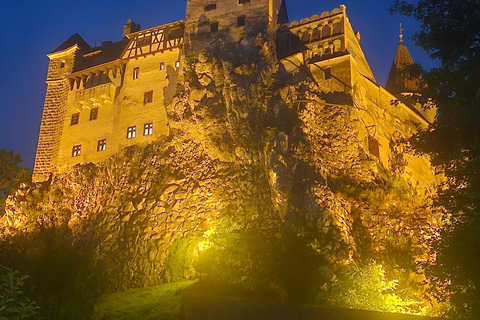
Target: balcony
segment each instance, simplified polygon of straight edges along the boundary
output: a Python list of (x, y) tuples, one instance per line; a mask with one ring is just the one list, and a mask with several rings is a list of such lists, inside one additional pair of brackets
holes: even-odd
[(112, 83), (108, 83), (95, 86), (87, 89), (79, 90), (75, 92), (75, 104), (79, 110), (83, 109), (85, 107), (90, 109), (104, 105), (106, 103), (112, 103), (114, 98), (115, 87)]

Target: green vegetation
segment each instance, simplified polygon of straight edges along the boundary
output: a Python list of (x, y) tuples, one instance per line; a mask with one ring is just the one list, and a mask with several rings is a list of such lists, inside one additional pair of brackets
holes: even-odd
[(437, 119), (429, 129), (416, 135), (412, 141), (419, 151), (427, 153), (438, 170), (445, 174), (446, 178), (440, 189), (439, 202), (449, 214), (445, 216), (445, 221), (449, 226), (442, 230), (441, 241), (435, 250), (437, 254), (437, 263), (429, 269), (431, 278), (435, 280), (439, 297), (451, 296), (454, 307), (452, 316), (457, 317), (480, 318), (480, 138), (480, 76), (480, 26), (479, 22), (480, 4), (479, 0), (431, 0), (409, 1), (397, 0), (392, 10), (412, 17), (421, 23), (421, 27), (414, 37), (416, 44), (424, 49), (431, 57), (439, 60), (440, 66), (428, 71), (422, 70), (421, 66), (415, 66), (410, 73), (415, 76), (420, 75), (425, 84), (421, 93), (425, 107), (437, 105)]
[(21, 157), (19, 153), (13, 153), (13, 151), (8, 151), (0, 148), (0, 217), (4, 214), (5, 210), (5, 201), (7, 197), (15, 192), (21, 183), (29, 180), (30, 176), (30, 169), (18, 167), (22, 161)]
[(24, 284), (24, 280), (28, 278), (28, 276), (21, 276), (18, 271), (15, 271), (10, 268), (0, 265), (0, 320), (28, 320), (41, 319), (37, 314), (39, 307), (27, 297), (23, 290)]
[(181, 282), (161, 285), (136, 289), (115, 293), (101, 297), (95, 306), (95, 310), (93, 320), (134, 320), (138, 319), (147, 320), (177, 320), (181, 301), (181, 291), (192, 285), (195, 281), (185, 281)]

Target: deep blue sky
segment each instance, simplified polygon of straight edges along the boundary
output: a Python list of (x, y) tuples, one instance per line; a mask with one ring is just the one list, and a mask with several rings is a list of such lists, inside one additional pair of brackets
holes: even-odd
[[(123, 25), (129, 17), (146, 28), (178, 20), (184, 19), (186, 0), (138, 0), (134, 1), (102, 0), (84, 0), (80, 1), (62, 0), (17, 0), (0, 2), (1, 40), (0, 55), (0, 149), (7, 149), (22, 153), (25, 166), (33, 167), (46, 87), (45, 80), (48, 62), (46, 55), (77, 31), (91, 46), (109, 40), (118, 41), (122, 38)], [(361, 44), (379, 85), (385, 84), (398, 42), (399, 22), (403, 23), (405, 31), (405, 42), (415, 60), (429, 67), (432, 63), (424, 52), (415, 46), (409, 38), (420, 26), (412, 19), (397, 15), (391, 16), (387, 11), (395, 0), (347, 0), (343, 1), (299, 0), (286, 0), (290, 21), (329, 11), (343, 3), (347, 6), (347, 13), (355, 31), (360, 31), (362, 37)]]

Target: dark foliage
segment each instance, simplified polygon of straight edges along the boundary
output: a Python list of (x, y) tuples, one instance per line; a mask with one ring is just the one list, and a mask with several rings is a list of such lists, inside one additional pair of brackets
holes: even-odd
[(4, 215), (5, 206), (5, 202), (6, 198), (14, 192), (22, 182), (29, 180), (30, 176), (30, 169), (18, 167), (22, 161), (21, 157), (19, 153), (13, 153), (13, 151), (8, 151), (0, 148), (0, 216)]
[(426, 50), (432, 58), (438, 58), (441, 63), (440, 67), (427, 71), (422, 71), (421, 75), (426, 85), (421, 96), (431, 98), (426, 104), (433, 102), (438, 107), (437, 120), (428, 131), (418, 134), (415, 138), (414, 143), (418, 149), (431, 155), (434, 163), (446, 173), (446, 180), (441, 189), (440, 202), (452, 215), (447, 217), (445, 222), (449, 224), (442, 236), (443, 240), (438, 247), (438, 262), (431, 272), (444, 280), (451, 278), (453, 285), (449, 287), (453, 294), (452, 300), (457, 314), (478, 316), (480, 312), (480, 214), (480, 42), (480, 2), (476, 0), (422, 0), (412, 3), (397, 0), (391, 11), (411, 16), (422, 23), (421, 29), (414, 37), (416, 44)]
[(41, 318), (37, 315), (38, 307), (35, 302), (31, 301), (25, 294), (23, 290), (24, 280), (28, 278), (28, 276), (23, 276), (19, 275), (19, 272), (7, 267), (0, 265), (0, 319), (3, 320), (7, 319), (14, 320), (40, 319)]
[(78, 239), (74, 240), (68, 228), (47, 228), (41, 227), (38, 231), (32, 234), (20, 234), (3, 243), (0, 249), (2, 257), (6, 264), (10, 265), (30, 276), (26, 281), (29, 296), (35, 300), (40, 307), (39, 314), (46, 319), (90, 319), (96, 299), (97, 270), (94, 270), (93, 255), (89, 250), (90, 246)]

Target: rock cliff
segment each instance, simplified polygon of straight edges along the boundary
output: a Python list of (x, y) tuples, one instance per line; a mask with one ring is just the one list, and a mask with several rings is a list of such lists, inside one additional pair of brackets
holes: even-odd
[[(167, 107), (171, 136), (149, 144), (130, 147), (101, 163), (79, 165), (54, 175), (49, 181), (39, 184), (25, 184), (7, 203), (7, 214), (0, 219), (1, 239), (7, 243), (20, 234), (33, 234), (43, 228), (66, 228), (72, 236), (69, 241), (86, 243), (91, 248), (96, 267), (104, 274), (100, 290), (107, 291), (149, 285), (197, 276), (193, 262), (200, 253), (199, 243), (216, 222), (227, 216), (250, 221), (262, 216), (269, 229), (277, 230), (279, 239), (285, 233), (303, 226), (316, 230), (308, 242), (330, 269), (371, 258), (408, 268), (431, 259), (429, 241), (436, 236), (438, 214), (432, 207), (430, 196), (425, 190), (417, 190), (402, 178), (402, 171), (407, 166), (400, 153), (392, 152), (397, 165), (387, 169), (366, 151), (351, 121), (348, 103), (331, 104), (305, 67), (295, 74), (286, 73), (280, 69), (271, 44), (263, 35), (236, 43), (219, 40), (210, 51), (185, 57), (183, 81), (177, 95)], [(336, 93), (336, 101), (349, 101), (350, 97), (344, 93)], [(398, 147), (400, 139), (391, 143)]]

